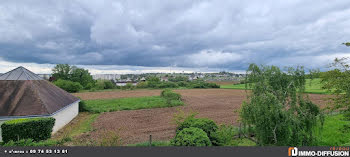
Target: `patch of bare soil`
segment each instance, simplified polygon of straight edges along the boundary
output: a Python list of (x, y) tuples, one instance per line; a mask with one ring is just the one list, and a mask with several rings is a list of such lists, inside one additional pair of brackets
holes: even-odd
[[(178, 108), (188, 113), (193, 111), (199, 113), (196, 117), (205, 117), (213, 120), (218, 124), (224, 124), (237, 125), (238, 114), (237, 112), (246, 96), (246, 92), (242, 90), (214, 89), (188, 89), (184, 90), (174, 90), (181, 94), (186, 105), (179, 107), (163, 108), (121, 111), (104, 113), (92, 124), (97, 131), (90, 134), (94, 137), (98, 137), (100, 133), (99, 130), (118, 130), (120, 136), (122, 140), (123, 144), (130, 144), (147, 141), (151, 134), (154, 141), (161, 141), (168, 140), (174, 137), (176, 125), (174, 123), (173, 118), (175, 113), (178, 113)], [(80, 93), (84, 96), (82, 98), (92, 99), (95, 98), (118, 98), (123, 96), (127, 97), (144, 96), (159, 95), (161, 90), (138, 90), (136, 91), (101, 92), (95, 93)], [(318, 104), (322, 105), (325, 104), (324, 95), (320, 95), (310, 94), (311, 100)]]

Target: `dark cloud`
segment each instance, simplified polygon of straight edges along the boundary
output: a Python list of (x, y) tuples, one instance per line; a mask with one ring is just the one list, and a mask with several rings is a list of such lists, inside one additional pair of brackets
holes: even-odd
[(150, 0), (146, 1), (126, 0), (117, 1), (113, 0), (93, 0), (89, 1), (81, 0), (67, 0), (57, 1), (31, 0), (19, 2), (15, 0), (0, 1), (0, 58), (12, 62), (20, 62), (47, 63), (51, 64), (64, 63), (87, 65), (117, 65), (155, 67), (167, 67), (172, 66), (181, 67), (231, 69), (241, 70), (246, 68), (249, 63), (270, 64), (281, 66), (288, 66), (303, 65), (312, 68), (322, 68), (335, 57), (347, 55), (350, 51), (340, 43), (350, 40), (350, 1), (344, 0), (322, 1), (297, 1), (293, 0), (279, 1), (266, 1), (252, 0), (243, 2), (239, 1), (182, 0), (172, 1)]

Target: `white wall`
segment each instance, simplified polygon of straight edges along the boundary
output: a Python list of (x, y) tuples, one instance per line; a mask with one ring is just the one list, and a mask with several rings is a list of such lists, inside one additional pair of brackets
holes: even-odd
[[(53, 128), (52, 134), (56, 133), (58, 130), (62, 128), (78, 115), (79, 111), (79, 101), (78, 101), (74, 103), (53, 115), (51, 116), (46, 116), (48, 117), (52, 117), (56, 119), (55, 124)], [(14, 118), (9, 118), (5, 119), (0, 119), (0, 125), (9, 120), (16, 119)], [(0, 129), (0, 142), (2, 142), (2, 137), (1, 126)], [(25, 118), (29, 118), (27, 117), (22, 117)], [(34, 116), (33, 118), (35, 118)]]
[(52, 116), (50, 116), (56, 119), (55, 124), (53, 128), (53, 134), (57, 132), (58, 130), (62, 128), (78, 115), (79, 111), (79, 101), (77, 101), (77, 102), (73, 104), (68, 107), (67, 107), (61, 111), (57, 113)]

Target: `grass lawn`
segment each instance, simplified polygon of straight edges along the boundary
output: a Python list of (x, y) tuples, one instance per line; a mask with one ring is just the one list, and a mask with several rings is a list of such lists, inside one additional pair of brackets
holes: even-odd
[(227, 89), (245, 89), (245, 84), (230, 84), (226, 85), (220, 85), (220, 88)]
[[(310, 80), (312, 79), (306, 79), (305, 89), (305, 93), (322, 94), (328, 94), (330, 93), (326, 91), (328, 90), (321, 89), (322, 84), (320, 83), (321, 79), (317, 78), (317, 79)], [(245, 84), (232, 84), (228, 85), (221, 85), (220, 88), (227, 89), (245, 89)]]
[(65, 137), (73, 137), (79, 135), (83, 133), (89, 132), (93, 130), (92, 123), (98, 118), (99, 114), (94, 113), (94, 114), (86, 112), (80, 112), (78, 116), (71, 122), (52, 137), (53, 139), (57, 139)]
[(349, 146), (350, 144), (350, 121), (345, 119), (343, 114), (338, 114), (336, 115), (329, 115), (325, 117), (325, 120), (323, 128), (319, 134), (315, 136), (317, 136), (319, 141), (318, 140), (318, 145), (321, 146)]
[(159, 96), (152, 96), (148, 97), (127, 98), (111, 99), (91, 100), (86, 100), (86, 109), (90, 112), (96, 113), (107, 112), (117, 111), (124, 110), (131, 110), (144, 109), (153, 108), (170, 107), (183, 105), (185, 104), (181, 101), (174, 101), (170, 104), (167, 103), (166, 99)]

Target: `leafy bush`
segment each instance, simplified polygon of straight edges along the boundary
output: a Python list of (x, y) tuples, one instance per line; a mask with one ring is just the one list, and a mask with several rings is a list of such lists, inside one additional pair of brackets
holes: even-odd
[(170, 89), (166, 89), (161, 92), (161, 97), (165, 98), (166, 99), (166, 103), (171, 107), (174, 106), (178, 106), (183, 105), (183, 102), (181, 100), (181, 95), (170, 90)]
[(95, 83), (93, 83), (91, 82), (87, 84), (84, 88), (84, 89), (89, 90), (94, 88), (95, 87)]
[(213, 140), (212, 139), (212, 144), (218, 146), (233, 146), (237, 145), (237, 141), (233, 139), (238, 133), (237, 129), (232, 126), (222, 125), (221, 125), (212, 136)]
[(209, 88), (220, 88), (220, 85), (219, 85), (215, 83), (206, 83), (206, 86)]
[(104, 80), (104, 85), (105, 83), (104, 89), (115, 89), (116, 87), (116, 86), (112, 81), (108, 80)]
[(190, 117), (188, 118), (187, 118), (181, 123), (177, 126), (176, 131), (177, 133), (186, 128), (188, 128), (193, 127), (202, 129), (208, 136), (211, 140), (211, 141), (214, 140), (214, 134), (218, 128), (214, 121), (206, 118), (196, 118)]
[(7, 121), (1, 125), (3, 141), (6, 143), (12, 140), (17, 141), (21, 139), (27, 139), (31, 138), (35, 141), (45, 140), (51, 137), (51, 135), (52, 129), (55, 123), (55, 119), (50, 117), (48, 118), (35, 118), (19, 119), (11, 120)]
[(181, 87), (185, 87), (189, 86), (189, 83), (184, 81), (181, 81), (176, 84)]
[(167, 99), (174, 100), (181, 100), (181, 95), (170, 90), (170, 89), (166, 89), (161, 92), (161, 97), (163, 97)]
[(104, 80), (97, 80), (95, 84), (95, 85), (94, 89), (97, 90), (101, 90), (105, 89), (105, 85)]
[(74, 82), (67, 80), (62, 80), (60, 79), (56, 81), (55, 80), (54, 84), (59, 87), (68, 92), (72, 93), (77, 92), (83, 88), (83, 86), (81, 86), (78, 82)]
[(135, 86), (132, 84), (131, 83), (127, 83), (125, 86), (121, 86), (122, 91), (123, 90), (127, 90), (127, 89), (131, 90), (135, 89)]
[(203, 130), (198, 128), (191, 127), (189, 128), (185, 128), (177, 133), (174, 139), (171, 141), (172, 145), (177, 146), (210, 146), (212, 145), (207, 135)]
[(82, 99), (79, 103), (79, 112), (84, 112), (88, 111), (86, 106), (86, 102), (83, 100)]
[(112, 81), (108, 80), (97, 80), (95, 84), (95, 85), (94, 89), (97, 90), (109, 89), (113, 89), (117, 88), (116, 86)]
[(177, 88), (178, 86), (176, 83), (172, 82), (162, 82), (158, 84), (157, 87), (158, 88)]
[(197, 80), (199, 81), (194, 81), (190, 82), (190, 83), (189, 87), (192, 88), (220, 88), (220, 85), (218, 85), (214, 83), (208, 83), (201, 80)]
[(160, 83), (160, 79), (158, 77), (154, 76), (150, 76), (146, 78), (146, 82), (148, 83), (148, 87), (152, 88), (156, 88), (159, 83)]
[(139, 82), (136, 86), (136, 88), (148, 88), (148, 83), (146, 82)]

